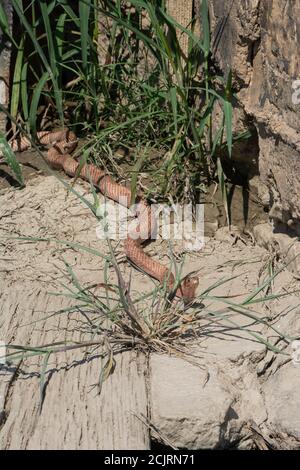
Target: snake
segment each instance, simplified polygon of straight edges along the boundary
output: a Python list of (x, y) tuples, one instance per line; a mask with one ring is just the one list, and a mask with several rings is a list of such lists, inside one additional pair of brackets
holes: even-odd
[[(156, 230), (156, 222), (150, 206), (143, 196), (136, 198), (136, 203), (132, 207), (132, 192), (126, 186), (118, 183), (105, 171), (93, 164), (84, 163), (83, 165), (71, 156), (78, 143), (78, 139), (73, 131), (66, 128), (59, 131), (40, 131), (35, 134), (40, 144), (49, 147), (45, 158), (47, 162), (54, 170), (62, 170), (70, 177), (79, 176), (83, 179), (91, 182), (106, 197), (128, 208), (134, 207), (134, 215), (137, 221), (134, 231), (130, 229), (124, 242), (124, 249), (126, 257), (139, 269), (158, 281), (177, 297), (189, 302), (193, 301), (196, 296), (196, 290), (199, 284), (199, 277), (190, 275), (186, 276), (178, 283), (169, 268), (147, 254), (142, 247)], [(31, 147), (31, 142), (27, 135), (12, 139), (10, 146), (14, 152), (21, 152), (27, 150)]]

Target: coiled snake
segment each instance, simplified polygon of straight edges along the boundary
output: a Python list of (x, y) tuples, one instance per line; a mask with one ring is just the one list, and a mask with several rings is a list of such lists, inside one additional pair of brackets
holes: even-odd
[[(175, 278), (168, 268), (146, 254), (143, 250), (142, 244), (151, 237), (151, 235), (155, 229), (155, 222), (150, 207), (145, 200), (142, 199), (137, 201), (135, 208), (135, 215), (138, 221), (138, 225), (134, 234), (129, 232), (124, 242), (125, 255), (139, 268), (163, 284), (165, 283), (170, 290), (174, 288), (175, 284)], [(54, 132), (48, 131), (42, 131), (37, 133), (37, 137), (40, 143), (44, 145), (50, 146), (46, 158), (51, 167), (58, 170), (62, 169), (68, 175), (72, 177), (76, 175), (80, 164), (70, 155), (77, 145), (77, 139), (74, 133), (67, 129), (66, 130)], [(129, 208), (131, 204), (131, 191), (123, 185), (117, 183), (104, 171), (92, 164), (84, 164), (80, 170), (79, 176), (84, 179), (92, 182), (95, 187), (99, 188), (102, 194), (111, 199)], [(176, 291), (175, 295), (188, 301), (194, 300), (196, 289), (199, 283), (198, 277), (187, 276), (181, 282)], [(10, 145), (13, 151), (24, 151), (31, 147), (28, 137), (21, 137), (23, 138), (13, 140)]]

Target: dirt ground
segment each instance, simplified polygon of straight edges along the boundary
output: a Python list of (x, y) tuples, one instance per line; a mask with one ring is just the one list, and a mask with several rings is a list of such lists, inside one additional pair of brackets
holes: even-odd
[[(91, 337), (81, 312), (63, 313), (64, 309), (74, 301), (68, 296), (71, 285), (66, 263), (70, 265), (81, 285), (98, 284), (94, 293), (102, 293), (100, 285), (105, 280), (103, 259), (91, 252), (81, 250), (56, 241), (66, 241), (97, 250), (105, 256), (107, 249), (105, 241), (98, 239), (96, 233), (97, 221), (88, 208), (53, 176), (44, 176), (47, 170), (36, 165), (29, 158), (31, 175), (27, 180), (27, 186), (21, 190), (10, 186), (0, 191), (0, 280), (0, 335), (6, 343), (35, 346), (63, 341), (88, 341)], [(0, 448), (103, 448), (117, 444), (104, 441), (94, 411), (103, 416), (105, 396), (112, 392), (108, 387), (101, 398), (92, 390), (99, 377), (99, 358), (96, 353), (85, 362), (83, 351), (73, 351), (50, 357), (47, 366), (47, 389), (41, 415), (39, 412), (40, 374), (42, 362), (35, 357), (6, 370), (0, 382), (1, 408)], [(199, 293), (225, 278), (230, 280), (213, 290), (215, 298), (206, 302), (206, 307), (215, 312), (225, 307), (224, 298), (238, 303), (256, 289), (268, 275), (272, 260), (270, 253), (254, 244), (251, 235), (242, 233), (241, 228), (230, 232), (225, 228), (219, 228), (214, 235), (207, 232), (204, 249), (186, 255), (183, 272), (198, 271), (200, 278)], [(236, 326), (221, 318), (217, 322), (203, 321), (201, 334), (197, 333), (190, 346), (200, 364), (220, 364), (230, 371), (234, 363), (240, 372), (248, 365), (243, 377), (255, 377), (254, 389), (263, 387), (266, 379), (291, 360), (289, 355), (279, 355), (269, 351), (252, 335), (239, 329), (240, 325), (284, 347), (284, 343), (267, 327), (235, 313), (229, 318)], [(270, 292), (270, 301), (263, 305), (254, 303), (255, 314), (281, 329), (286, 334), (293, 336), (300, 331), (298, 318), (294, 314), (300, 302), (299, 283), (289, 272), (283, 269), (274, 280)], [(127, 283), (130, 279), (133, 298), (153, 288), (157, 284), (144, 274), (131, 267), (123, 256), (122, 244), (114, 243), (121, 270)], [(138, 366), (132, 371), (141, 385), (130, 392), (133, 383), (129, 381), (128, 392), (142, 414), (147, 414), (147, 405), (141, 397), (147, 390), (147, 383), (141, 377)], [(167, 243), (158, 240), (146, 246), (146, 251), (165, 264), (170, 262)], [(135, 444), (122, 442), (124, 446), (148, 445), (144, 425), (135, 423)], [(77, 182), (74, 188), (92, 202), (92, 197), (88, 183)], [(53, 241), (34, 241), (6, 238), (6, 237), (37, 237)], [(108, 269), (108, 278), (116, 283), (116, 274), (111, 265)], [(104, 421), (110, 430), (115, 418), (110, 414)], [(293, 294), (272, 300), (272, 294), (285, 294), (293, 291)], [(268, 417), (258, 411), (261, 424), (268, 422)], [(175, 245), (175, 253), (180, 259), (182, 247)], [(258, 208), (252, 207), (250, 219), (254, 220)], [(208, 210), (207, 223), (213, 223), (212, 211)], [(288, 431), (294, 443), (296, 431)], [(113, 399), (118, 403), (123, 399), (116, 395)], [(230, 379), (233, 384), (236, 379), (233, 371)], [(214, 205), (214, 214), (220, 214)], [(245, 392), (250, 387), (244, 383)], [(52, 315), (60, 310), (60, 315)]]

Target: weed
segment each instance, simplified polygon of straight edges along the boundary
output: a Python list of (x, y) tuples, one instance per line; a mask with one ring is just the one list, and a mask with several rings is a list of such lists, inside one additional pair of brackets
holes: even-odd
[[(225, 207), (227, 207), (226, 181), (219, 156), (226, 148), (230, 159), (234, 140), (248, 137), (244, 134), (234, 136), (232, 130), (232, 78), (230, 72), (225, 81), (214, 72), (211, 56), (210, 36), (207, 1), (202, 1), (202, 38), (195, 35), (195, 19), (188, 25), (180, 25), (168, 14), (162, 1), (133, 0), (129, 3), (118, 0), (82, 0), (75, 2), (64, 0), (41, 1), (11, 0), (20, 22), (20, 30), (17, 36), (10, 38), (16, 49), (16, 55), (10, 104), (10, 115), (34, 136), (38, 128), (68, 125), (86, 140), (83, 150), (87, 159), (124, 178), (134, 178), (147, 197), (157, 200), (173, 197), (177, 200), (199, 200), (203, 186), (212, 176), (218, 179)], [(223, 115), (218, 129), (213, 136), (212, 123), (214, 110), (217, 103), (221, 104)], [(186, 36), (189, 44), (187, 55), (181, 50), (179, 36)], [(105, 55), (99, 53), (99, 40), (107, 45)], [(0, 9), (0, 23), (6, 25), (5, 13)], [(146, 156), (140, 162), (141, 153)]]

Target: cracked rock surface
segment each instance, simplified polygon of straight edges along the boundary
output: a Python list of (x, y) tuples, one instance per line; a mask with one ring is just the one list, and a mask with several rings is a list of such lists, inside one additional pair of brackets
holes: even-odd
[[(101, 358), (96, 353), (86, 358), (83, 352), (70, 351), (50, 356), (47, 366), (47, 386), (41, 413), (39, 412), (41, 359), (34, 357), (22, 363), (0, 370), (0, 445), (1, 449), (30, 448), (47, 449), (94, 448), (121, 449), (149, 449), (151, 439), (166, 443), (170, 447), (194, 449), (209, 448), (300, 448), (300, 366), (292, 362), (290, 342), (280, 338), (280, 334), (296, 338), (300, 333), (299, 309), (300, 303), (299, 282), (293, 274), (283, 268), (274, 279), (270, 290), (265, 289), (258, 295), (270, 295), (267, 303), (253, 302), (250, 309), (263, 323), (234, 311), (223, 313), (227, 302), (240, 304), (267, 278), (271, 265), (275, 270), (282, 268), (265, 249), (237, 237), (227, 236), (223, 228), (215, 237), (207, 238), (204, 249), (187, 256), (183, 274), (199, 269), (200, 277), (199, 293), (215, 287), (200, 305), (200, 327), (188, 331), (174, 353), (144, 355), (138, 350), (117, 354), (115, 371), (103, 385), (101, 396), (95, 389), (101, 368)], [(0, 237), (15, 236), (37, 237), (52, 240), (39, 242), (0, 238), (0, 335), (6, 343), (34, 346), (74, 339), (80, 341), (89, 339), (86, 322), (78, 309), (69, 314), (53, 315), (69, 306), (73, 300), (63, 295), (71, 285), (65, 270), (67, 261), (83, 286), (104, 281), (103, 260), (90, 252), (77, 250), (74, 246), (57, 243), (53, 239), (70, 241), (107, 253), (105, 243), (96, 237), (96, 221), (87, 208), (54, 177), (37, 177), (22, 190), (3, 190), (0, 195)], [(146, 292), (153, 288), (153, 281), (123, 261), (120, 268), (126, 280), (131, 276), (132, 294)], [(169, 261), (167, 250), (159, 240), (147, 246), (147, 250), (167, 265)], [(92, 201), (88, 185), (76, 182), (75, 188)], [(259, 338), (282, 350), (281, 355), (268, 349)], [(116, 280), (113, 270), (108, 266), (109, 279)], [(122, 256), (122, 246), (116, 246), (117, 257)], [(273, 294), (283, 295), (274, 299)]]

